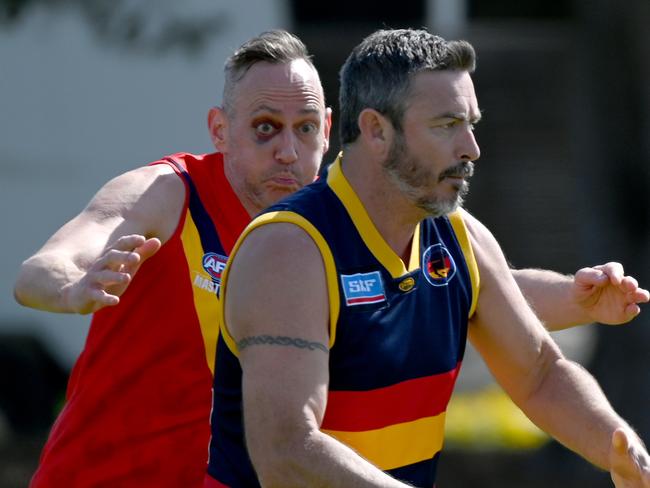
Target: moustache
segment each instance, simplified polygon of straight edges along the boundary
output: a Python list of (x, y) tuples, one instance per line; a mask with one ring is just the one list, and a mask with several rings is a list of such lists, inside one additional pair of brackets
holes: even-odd
[(448, 177), (455, 178), (459, 178), (468, 179), (472, 177), (474, 173), (474, 163), (470, 161), (462, 161), (455, 165), (448, 168), (442, 172), (439, 176), (439, 182)]

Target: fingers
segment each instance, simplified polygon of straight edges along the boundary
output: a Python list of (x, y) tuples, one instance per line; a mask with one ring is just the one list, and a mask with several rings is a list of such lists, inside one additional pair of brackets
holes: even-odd
[(640, 303), (647, 303), (650, 299), (650, 293), (646, 290), (638, 287), (638, 281), (632, 277), (627, 276), (623, 278), (621, 283), (620, 288), (623, 292), (627, 293), (627, 297), (629, 302)]
[(98, 273), (104, 270), (108, 270), (116, 272), (122, 272), (124, 268), (128, 268), (138, 264), (140, 261), (140, 256), (137, 252), (131, 251), (121, 251), (114, 249), (108, 251), (96, 261), (92, 267), (91, 271)]
[(601, 270), (596, 267), (589, 267), (578, 270), (575, 274), (575, 283), (583, 287), (589, 287), (596, 286), (600, 287), (606, 285), (610, 279), (607, 273)]
[(618, 286), (620, 285), (624, 277), (624, 269), (621, 263), (615, 262), (610, 262), (603, 265), (594, 266), (594, 269), (599, 271), (605, 274), (613, 285)]
[(629, 276), (625, 276), (621, 281), (619, 286), (621, 290), (628, 292), (635, 291), (638, 287), (638, 281), (634, 278)]
[(97, 284), (102, 288), (105, 288), (112, 285), (124, 285), (128, 284), (132, 277), (129, 273), (122, 270), (118, 271), (114, 271), (109, 269), (103, 269), (103, 270), (95, 272), (92, 277), (93, 282)]
[(626, 317), (628, 321), (637, 316), (641, 311), (640, 307), (635, 303), (632, 303), (627, 305), (624, 312)]
[(161, 246), (160, 240), (156, 238), (150, 238), (148, 239), (141, 235), (128, 235), (120, 238), (112, 245), (108, 249), (103, 256), (95, 262), (93, 267), (95, 271), (103, 269), (109, 269), (115, 271), (128, 273), (135, 271), (140, 264), (158, 251)]
[(108, 248), (125, 251), (131, 251), (144, 244), (146, 239), (143, 235), (135, 234), (120, 237)]
[(592, 267), (583, 268), (577, 271), (575, 277), (575, 283), (584, 288), (592, 286), (599, 287), (603, 287), (611, 284), (615, 286), (622, 292), (627, 294), (627, 301), (630, 303), (646, 303), (650, 301), (650, 292), (642, 288), (639, 288), (638, 281), (633, 277), (629, 276), (625, 276), (623, 267), (620, 263), (614, 262), (610, 262), (603, 265), (599, 265)]
[(95, 289), (90, 292), (90, 299), (93, 304), (93, 309), (90, 311), (94, 312), (106, 306), (114, 306), (119, 304), (120, 299), (116, 296), (108, 293), (103, 289)]

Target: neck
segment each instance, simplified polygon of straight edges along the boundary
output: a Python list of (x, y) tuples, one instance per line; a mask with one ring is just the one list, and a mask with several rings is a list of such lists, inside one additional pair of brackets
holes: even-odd
[[(373, 161), (360, 151), (353, 149), (345, 149), (342, 164), (342, 171), (362, 203), (371, 220), (391, 249), (407, 264), (410, 257), (411, 242), (416, 226), (426, 215), (422, 210), (413, 205), (386, 177), (380, 161)], [(351, 164), (346, 164), (347, 159)]]

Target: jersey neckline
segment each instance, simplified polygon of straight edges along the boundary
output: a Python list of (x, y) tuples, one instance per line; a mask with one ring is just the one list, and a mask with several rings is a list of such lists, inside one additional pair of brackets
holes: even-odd
[(327, 178), (327, 184), (337, 196), (346, 209), (355, 226), (366, 246), (375, 257), (388, 271), (395, 280), (419, 269), (420, 243), (420, 223), (418, 223), (413, 234), (408, 268), (403, 261), (388, 244), (375, 226), (358, 196), (344, 175), (341, 166), (342, 152), (329, 167)]

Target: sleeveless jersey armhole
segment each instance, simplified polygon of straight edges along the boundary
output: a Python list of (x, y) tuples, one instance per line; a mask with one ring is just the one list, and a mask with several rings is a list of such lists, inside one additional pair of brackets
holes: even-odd
[(472, 287), (472, 300), (468, 317), (471, 318), (475, 311), (478, 299), (480, 284), (480, 276), (478, 267), (469, 237), (467, 228), (459, 210), (448, 215), (449, 220), (453, 228), (466, 260)]
[[(331, 349), (335, 342), (336, 326), (338, 319), (340, 304), (337, 274), (332, 253), (324, 238), (316, 228), (307, 220), (299, 214), (288, 211), (277, 211), (264, 214), (253, 220), (246, 228), (238, 239), (229, 257), (229, 263), (234, 259), (244, 238), (252, 231), (257, 228), (270, 223), (291, 223), (303, 229), (312, 239), (319, 249), (325, 268), (329, 302), (329, 348)], [(229, 272), (229, 267), (227, 264), (222, 278), (221, 295), (219, 306), (219, 318), (221, 333), (225, 343), (234, 355), (239, 356), (236, 343), (229, 332), (225, 319), (225, 304), (227, 292), (227, 283)]]
[(160, 160), (149, 163), (149, 166), (160, 165), (166, 165), (171, 167), (184, 184), (185, 190), (183, 209), (181, 213), (175, 229), (173, 233), (168, 240), (171, 240), (176, 237), (180, 236), (185, 226), (185, 222), (187, 217), (191, 190), (189, 184), (188, 179), (192, 180), (188, 171), (180, 162), (170, 156), (168, 156)]

